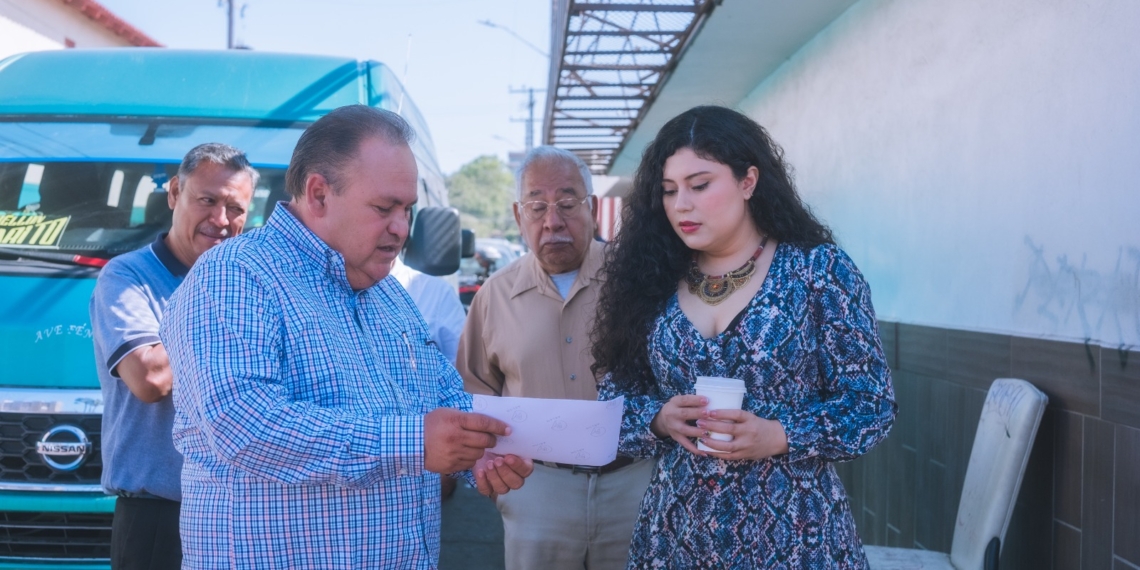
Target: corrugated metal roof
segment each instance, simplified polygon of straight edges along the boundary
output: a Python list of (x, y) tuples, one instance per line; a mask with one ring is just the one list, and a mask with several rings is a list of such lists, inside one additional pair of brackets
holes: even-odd
[(720, 0), (691, 0), (591, 1), (557, 0), (555, 6), (552, 43), (555, 47), (543, 129), (543, 142), (576, 152), (597, 173), (605, 173), (654, 99), (690, 40)]

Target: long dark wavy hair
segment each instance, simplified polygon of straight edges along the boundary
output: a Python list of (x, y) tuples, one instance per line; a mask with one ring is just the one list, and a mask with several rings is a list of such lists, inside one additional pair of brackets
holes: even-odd
[(729, 166), (738, 182), (745, 177), (750, 166), (759, 170), (758, 184), (749, 201), (749, 210), (758, 230), (785, 244), (808, 248), (834, 241), (831, 231), (815, 218), (796, 193), (781, 151), (759, 124), (739, 112), (719, 106), (700, 106), (689, 110), (669, 121), (645, 150), (630, 195), (624, 199), (620, 231), (608, 250), (604, 267), (606, 279), (601, 290), (592, 338), (593, 370), (596, 378), (613, 371), (613, 384), (635, 389), (650, 381), (647, 340), (653, 321), (677, 289), (695, 253), (678, 236), (668, 220), (663, 204), (663, 170), (666, 160), (679, 150), (688, 147), (700, 157)]

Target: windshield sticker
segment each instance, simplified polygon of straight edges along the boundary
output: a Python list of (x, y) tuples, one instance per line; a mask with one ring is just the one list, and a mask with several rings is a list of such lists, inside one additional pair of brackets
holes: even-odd
[(20, 211), (0, 211), (0, 247), (11, 247), (58, 248), (60, 240), (70, 220), (70, 216), (47, 216), (40, 212)]

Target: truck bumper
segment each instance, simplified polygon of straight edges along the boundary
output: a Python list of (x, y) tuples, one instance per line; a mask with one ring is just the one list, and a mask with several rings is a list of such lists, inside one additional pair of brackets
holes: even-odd
[[(0, 512), (4, 513), (5, 518), (0, 520), (0, 524), (5, 524), (9, 513), (58, 513), (97, 514), (114, 513), (115, 497), (92, 493), (40, 492), (8, 491), (0, 491)], [(41, 557), (31, 558), (22, 558), (5, 552), (0, 558), (0, 570), (110, 570), (110, 563), (105, 560), (77, 559)]]

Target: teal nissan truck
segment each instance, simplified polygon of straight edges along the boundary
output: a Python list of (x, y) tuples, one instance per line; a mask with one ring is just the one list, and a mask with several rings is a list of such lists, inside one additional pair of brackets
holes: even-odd
[(420, 197), (405, 259), (409, 265), (439, 276), (457, 271), (462, 241), (457, 213), (447, 208), (447, 193), (425, 122), (389, 68), (375, 61), (243, 51), (205, 52), (131, 48), (100, 50), (68, 50), (20, 54), (0, 61), (0, 345), (4, 353), (0, 369), (0, 568), (109, 569), (109, 542), (115, 498), (102, 493), (100, 435), (102, 398), (96, 372), (88, 305), (99, 270), (111, 257), (145, 246), (169, 228), (171, 217), (164, 191), (187, 150), (202, 142), (223, 142), (243, 149), (261, 174), (246, 229), (262, 226), (277, 202), (285, 199), (284, 173), (301, 132), (316, 119), (340, 105), (365, 104), (400, 113), (418, 133), (413, 146), (420, 173)]

